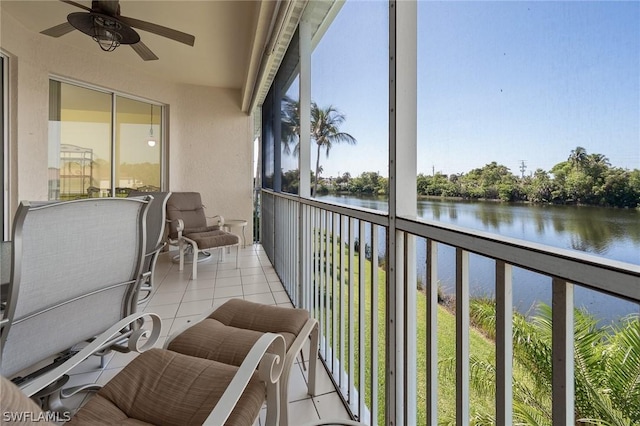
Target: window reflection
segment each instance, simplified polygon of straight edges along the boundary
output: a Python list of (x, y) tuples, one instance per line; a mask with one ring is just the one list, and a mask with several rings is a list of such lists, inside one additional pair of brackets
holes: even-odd
[[(63, 200), (93, 197), (126, 196), (130, 190), (154, 191), (161, 189), (162, 107), (112, 94), (57, 81), (50, 80), (49, 132), (49, 200)], [(112, 129), (112, 106), (115, 98), (115, 125)]]

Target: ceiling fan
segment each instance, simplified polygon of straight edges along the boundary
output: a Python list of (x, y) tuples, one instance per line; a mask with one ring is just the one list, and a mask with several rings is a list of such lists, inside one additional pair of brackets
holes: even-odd
[(192, 46), (194, 45), (195, 39), (193, 35), (152, 23), (120, 15), (120, 0), (93, 0), (90, 8), (71, 0), (60, 0), (60, 1), (87, 11), (70, 13), (67, 17), (68, 22), (60, 24), (42, 31), (40, 33), (53, 37), (59, 37), (76, 29), (90, 36), (99, 44), (101, 49), (105, 51), (112, 51), (121, 44), (129, 44), (138, 55), (146, 61), (159, 59), (140, 39), (139, 34), (132, 28), (135, 28), (149, 32)]

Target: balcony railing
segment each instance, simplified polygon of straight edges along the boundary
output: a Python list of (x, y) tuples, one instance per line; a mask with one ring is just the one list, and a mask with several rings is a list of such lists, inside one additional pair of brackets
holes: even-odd
[[(320, 355), (353, 417), (367, 424), (438, 424), (438, 410), (438, 247), (445, 245), (455, 249), (455, 416), (457, 425), (468, 425), (470, 420), (470, 271), (470, 254), (479, 255), (494, 261), (496, 318), (495, 333), (495, 420), (497, 424), (511, 424), (513, 415), (513, 292), (512, 271), (515, 266), (549, 277), (552, 289), (552, 365), (551, 406), (554, 424), (574, 424), (574, 286), (580, 286), (640, 304), (640, 266), (444, 224), (404, 218), (393, 219), (382, 212), (351, 208), (269, 191), (262, 191), (262, 244), (294, 304), (307, 309), (320, 323)], [(426, 247), (424, 306), (417, 304), (416, 242)], [(424, 318), (425, 348), (417, 348), (418, 317)], [(389, 289), (389, 274), (395, 274), (396, 292)], [(396, 234), (394, 239), (388, 232), (392, 219)], [(424, 384), (416, 384), (418, 375), (425, 377)], [(395, 341), (395, 347), (387, 347), (387, 341)], [(395, 247), (395, 256), (385, 255)]]

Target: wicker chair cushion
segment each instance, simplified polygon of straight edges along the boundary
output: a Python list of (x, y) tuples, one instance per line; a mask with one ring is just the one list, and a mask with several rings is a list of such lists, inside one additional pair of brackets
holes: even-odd
[[(237, 370), (236, 367), (204, 359), (197, 358), (162, 349), (152, 349), (138, 356), (100, 390), (73, 418), (69, 425), (98, 424), (106, 422), (120, 424), (128, 419), (138, 420), (127, 424), (182, 425), (201, 425), (218, 402)], [(263, 383), (254, 375), (228, 420), (227, 424), (250, 426), (254, 424), (265, 398), (266, 389)]]

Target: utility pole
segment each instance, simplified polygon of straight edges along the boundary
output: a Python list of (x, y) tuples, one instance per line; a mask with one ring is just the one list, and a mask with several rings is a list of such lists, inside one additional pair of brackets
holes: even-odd
[(432, 176), (435, 176), (435, 165), (432, 165)]
[(524, 174), (527, 167), (525, 163), (525, 160), (520, 160), (520, 166), (519, 168), (521, 172), (521, 177), (524, 178)]

